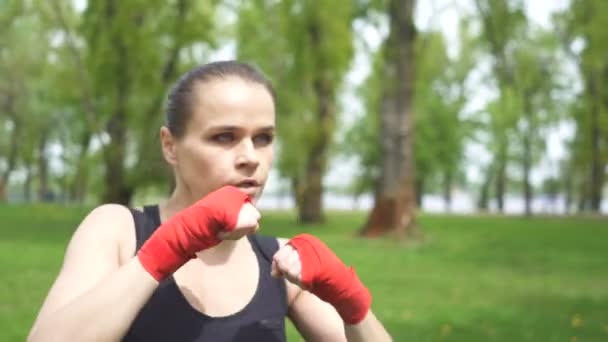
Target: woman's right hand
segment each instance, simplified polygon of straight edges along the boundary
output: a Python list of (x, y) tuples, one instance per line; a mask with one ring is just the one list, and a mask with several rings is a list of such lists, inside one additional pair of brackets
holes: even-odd
[(258, 232), (257, 231), (259, 228), (259, 221), (261, 217), (260, 213), (251, 203), (247, 202), (242, 206), (240, 211), (238, 217), (236, 225), (234, 229), (230, 231), (220, 231), (217, 236), (222, 240), (237, 240), (250, 233)]
[(201, 199), (191, 206), (180, 212), (161, 225), (143, 245), (138, 252), (137, 256), (144, 269), (159, 282), (172, 274), (190, 259), (195, 257), (195, 253), (217, 245), (223, 240), (235, 240), (253, 231), (257, 230), (260, 214), (250, 202), (247, 194), (232, 186), (224, 186)]

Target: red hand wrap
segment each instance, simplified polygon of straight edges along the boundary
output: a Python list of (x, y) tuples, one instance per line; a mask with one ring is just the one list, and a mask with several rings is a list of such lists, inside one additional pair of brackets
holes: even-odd
[(240, 211), (243, 205), (249, 201), (248, 196), (237, 188), (230, 186), (226, 186), (209, 194), (191, 206), (180, 212), (162, 224), (142, 246), (137, 255), (144, 269), (153, 276), (156, 280), (160, 281), (173, 273), (189, 260), (194, 257), (196, 252), (218, 245), (222, 241), (216, 236), (219, 232), (224, 231), (229, 232), (235, 229)]
[(371, 305), (371, 294), (358, 278), (353, 268), (347, 268), (335, 254), (317, 238), (307, 234), (301, 234), (288, 241), (298, 252), (301, 263), (301, 273), (302, 283), (305, 288), (321, 299), (333, 305), (346, 324), (355, 324), (364, 319)]

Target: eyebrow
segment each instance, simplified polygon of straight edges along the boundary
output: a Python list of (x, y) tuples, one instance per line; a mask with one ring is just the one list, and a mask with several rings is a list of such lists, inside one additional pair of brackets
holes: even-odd
[[(217, 125), (219, 126), (215, 126), (209, 127), (209, 130), (216, 131), (237, 131), (241, 129), (242, 129), (242, 127), (230, 125)], [(268, 126), (264, 126), (260, 128), (255, 129), (261, 131), (272, 131), (276, 130), (274, 125), (270, 125)]]

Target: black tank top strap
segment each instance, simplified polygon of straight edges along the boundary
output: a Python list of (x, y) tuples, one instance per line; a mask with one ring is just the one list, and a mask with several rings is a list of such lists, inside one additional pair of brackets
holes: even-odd
[(150, 233), (150, 235), (161, 225), (159, 209), (158, 205), (147, 205), (149, 206), (144, 206), (144, 214), (149, 221), (151, 222), (150, 227), (154, 227)]
[(136, 240), (136, 246), (135, 253), (139, 250), (143, 244), (154, 232), (160, 225), (160, 221), (159, 210), (157, 205), (153, 205), (149, 206), (143, 206), (143, 212), (137, 209), (129, 208), (133, 217), (135, 226)]
[(257, 251), (259, 251), (263, 258), (272, 264), (272, 258), (279, 248), (279, 245), (277, 239), (273, 237), (259, 235), (257, 234), (253, 234), (251, 235), (247, 235), (251, 238), (249, 240)]
[[(251, 234), (247, 236), (254, 250), (255, 254), (263, 259), (261, 273), (267, 275), (267, 277), (261, 286), (275, 288), (277, 290), (272, 293), (278, 294), (280, 300), (285, 306), (287, 309), (287, 293), (283, 278), (276, 279), (269, 276), (271, 271), (272, 258), (279, 248), (279, 241), (274, 237), (255, 234)], [(267, 298), (266, 298), (263, 300), (272, 300)]]

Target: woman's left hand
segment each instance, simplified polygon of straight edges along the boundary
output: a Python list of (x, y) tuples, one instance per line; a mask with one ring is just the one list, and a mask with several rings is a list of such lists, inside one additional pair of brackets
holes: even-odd
[(302, 287), (333, 306), (347, 324), (356, 324), (364, 319), (371, 306), (371, 295), (368, 290), (361, 282), (355, 273), (353, 268), (346, 267), (342, 262), (323, 242), (309, 234), (302, 234), (293, 238), (274, 255), (272, 265), (272, 275), (276, 277), (282, 276), (291, 282)]

